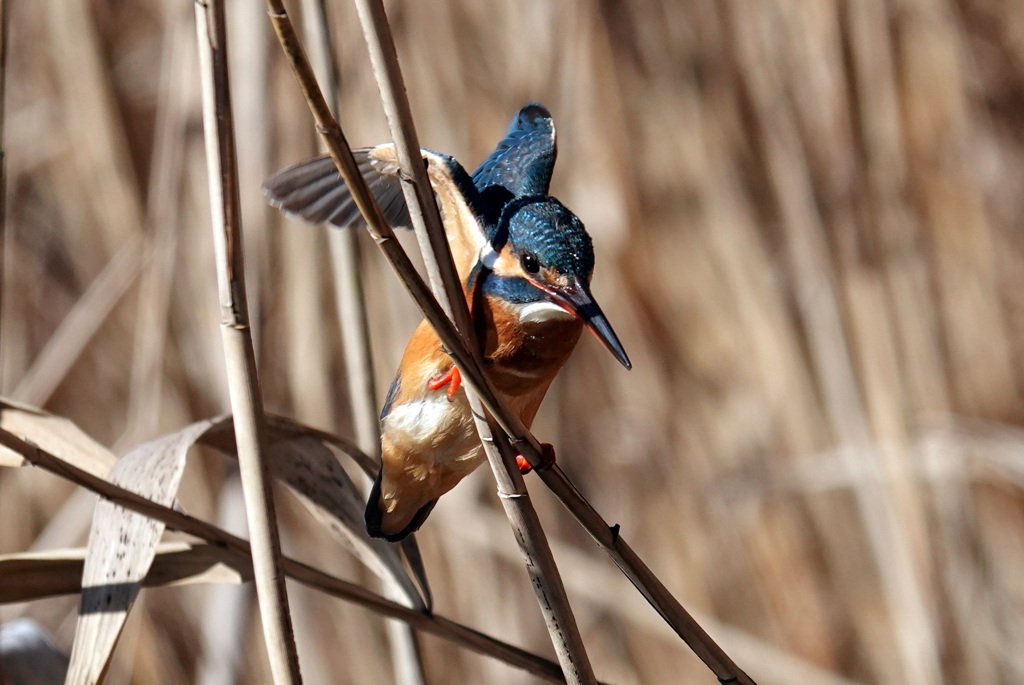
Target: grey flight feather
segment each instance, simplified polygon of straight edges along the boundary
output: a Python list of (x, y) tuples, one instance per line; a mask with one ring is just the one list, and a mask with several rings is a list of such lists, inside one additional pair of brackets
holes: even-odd
[[(361, 219), (360, 212), (330, 157), (325, 155), (303, 161), (280, 170), (266, 180), (262, 189), (269, 203), (278, 208), (286, 215), (313, 223), (328, 223), (341, 227), (349, 227)], [(396, 228), (410, 228), (411, 222), (399, 179), (395, 176), (382, 174), (369, 156), (370, 148), (352, 150), (360, 172), (390, 225)]]

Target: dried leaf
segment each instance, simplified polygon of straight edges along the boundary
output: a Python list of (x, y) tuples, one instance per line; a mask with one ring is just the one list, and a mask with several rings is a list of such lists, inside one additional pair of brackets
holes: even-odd
[[(273, 476), (287, 484), (317, 519), (324, 523), (335, 536), (346, 544), (364, 565), (385, 582), (398, 589), (402, 598), (413, 608), (424, 609), (426, 604), (422, 596), (429, 597), (429, 589), (425, 589), (423, 595), (403, 564), (399, 548), (384, 541), (371, 538), (366, 534), (363, 521), (363, 496), (325, 444), (323, 435), (286, 419), (274, 417), (268, 419), (268, 465)], [(212, 428), (201, 440), (235, 457), (233, 441), (224, 437), (230, 435), (231, 424), (229, 419)], [(421, 586), (426, 586), (424, 574)]]
[(16, 685), (59, 685), (63, 683), (68, 666), (68, 658), (56, 648), (42, 627), (31, 619), (22, 618), (0, 626), (0, 683), (10, 683)]
[[(157, 544), (165, 528), (163, 523), (131, 511), (102, 499), (94, 514), (83, 571), (82, 592), (67, 682), (71, 685), (98, 682), (106, 671), (115, 645), (134, 600), (155, 556)], [(110, 481), (165, 506), (173, 504), (185, 463), (186, 452), (213, 423), (203, 420), (175, 433), (141, 445), (117, 461), (109, 476)]]
[[(5, 580), (0, 586), (0, 603), (23, 602), (81, 592), (83, 570), (87, 547), (0, 555), (0, 576)], [(145, 587), (154, 587), (211, 583), (239, 584), (252, 579), (251, 562), (233, 551), (209, 544), (176, 541), (158, 544), (155, 558), (141, 585)]]
[[(0, 427), (45, 450), (92, 474), (103, 477), (108, 474), (116, 461), (115, 455), (84, 432), (69, 420), (5, 399), (0, 399)], [(0, 466), (19, 467), (25, 463), (21, 456), (0, 445)]]
[[(6, 583), (0, 601), (22, 601), (31, 597), (82, 591), (68, 683), (96, 682), (104, 673), (127, 616), (141, 586), (209, 580), (237, 582), (250, 574), (248, 561), (231, 558), (226, 551), (196, 545), (177, 550), (177, 557), (168, 549), (153, 566), (164, 524), (103, 500), (97, 506), (84, 559), (68, 551), (0, 558), (4, 571), (33, 579), (25, 583)], [(268, 421), (268, 465), (273, 475), (287, 484), (326, 526), (350, 547), (359, 559), (412, 607), (420, 610), (429, 605), (429, 590), (421, 564), (411, 564), (418, 580), (414, 581), (403, 564), (400, 547), (367, 537), (363, 527), (363, 497), (327, 446), (327, 441), (353, 456), (364, 469), (370, 467), (364, 455), (344, 441), (275, 416)], [(173, 506), (189, 448), (199, 440), (233, 456), (235, 448), (230, 417), (203, 421), (143, 445), (115, 461), (113, 455), (69, 421), (39, 411), (9, 403), (0, 403), (0, 426), (79, 467), (165, 506)], [(22, 457), (5, 450), (0, 464), (22, 465)]]

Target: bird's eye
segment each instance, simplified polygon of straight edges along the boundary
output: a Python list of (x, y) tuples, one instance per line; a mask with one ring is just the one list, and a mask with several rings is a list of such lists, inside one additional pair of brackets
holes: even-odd
[(540, 262), (536, 255), (532, 253), (526, 253), (521, 256), (521, 264), (523, 268), (527, 273), (534, 274), (538, 273), (540, 268)]

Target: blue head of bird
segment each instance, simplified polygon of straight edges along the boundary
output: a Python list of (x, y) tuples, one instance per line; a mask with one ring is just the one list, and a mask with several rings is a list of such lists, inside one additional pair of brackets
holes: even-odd
[(517, 309), (521, 322), (541, 322), (556, 317), (568, 315), (580, 320), (626, 368), (631, 368), (630, 361), (612, 328), (590, 291), (590, 284), (595, 262), (592, 241), (581, 220), (558, 200), (549, 196), (516, 198), (503, 209), (492, 245), (497, 249), (482, 260), (482, 266), (490, 272), (484, 276), (483, 293), (497, 297)]

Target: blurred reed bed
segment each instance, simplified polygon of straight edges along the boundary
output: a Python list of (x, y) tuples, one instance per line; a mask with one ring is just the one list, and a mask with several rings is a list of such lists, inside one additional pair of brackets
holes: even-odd
[[(1016, 683), (1024, 679), (1020, 640), (1024, 630), (1021, 365), (1024, 360), (1024, 243), (1017, 230), (1024, 215), (1024, 8), (1012, 3), (924, 0), (797, 3), (495, 3), (454, 1), (388, 5), (422, 142), (474, 166), (491, 148), (518, 105), (539, 99), (555, 114), (561, 150), (553, 191), (582, 217), (597, 243), (595, 290), (636, 364), (627, 375), (588, 338), (556, 382), (534, 431), (559, 447), (560, 464), (748, 673), (760, 683)], [(207, 204), (192, 7), (178, 3), (53, 0), (12, 6), (6, 137), (10, 203), (0, 358), (3, 394), (70, 418), (118, 451), (227, 408)], [(309, 115), (271, 37), (261, 2), (229, 6), (250, 302), (267, 409), (347, 435), (352, 433), (324, 231), (286, 221), (264, 206), (258, 186), (267, 173), (316, 151)], [(443, 501), (420, 536), (439, 611), (536, 652), (551, 648), (484, 469)], [(268, 677), (248, 589), (209, 586), (145, 591), (115, 656), (110, 683), (265, 682)], [(708, 682), (711, 677), (542, 489), (533, 487), (598, 676), (616, 683)], [(308, 683), (389, 682), (392, 677), (381, 619), (295, 585), (290, 587), (303, 671)], [(94, 499), (43, 473), (0, 471), (0, 553), (82, 544)], [(387, 135), (354, 9), (333, 4), (343, 123), (353, 144), (377, 144)], [(418, 315), (375, 251), (365, 249), (378, 388), (386, 388)], [(185, 472), (181, 500), (190, 513), (238, 528), (240, 500), (231, 466), (212, 458)], [(284, 543), (289, 552), (342, 576), (371, 582), (358, 565), (283, 495)], [(426, 636), (423, 640), (428, 675), (434, 682), (534, 682), (504, 666)], [(74, 598), (0, 607), (0, 622), (26, 614), (42, 622), (66, 649), (74, 628)]]

